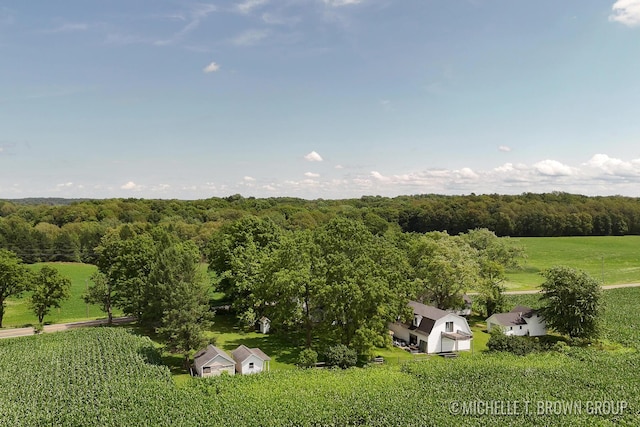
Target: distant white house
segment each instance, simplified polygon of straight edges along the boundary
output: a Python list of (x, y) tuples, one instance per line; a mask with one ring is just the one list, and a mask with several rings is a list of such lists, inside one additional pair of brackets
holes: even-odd
[(222, 350), (210, 344), (204, 349), (196, 353), (194, 357), (194, 374), (201, 377), (216, 376), (226, 372), (231, 375), (235, 375), (235, 369), (236, 363), (232, 357)]
[(235, 370), (240, 374), (251, 374), (269, 370), (270, 366), (270, 357), (268, 356), (258, 348), (251, 349), (241, 344), (236, 350), (232, 351), (232, 355), (235, 362)]
[(505, 335), (528, 336), (541, 336), (546, 335), (546, 324), (544, 320), (534, 309), (519, 305), (507, 313), (500, 313), (494, 314), (487, 319), (487, 331), (491, 331), (493, 327), (498, 326), (502, 327)]
[(389, 329), (393, 332), (394, 340), (402, 340), (410, 346), (424, 353), (445, 353), (471, 350), (472, 332), (466, 319), (462, 316), (416, 302), (410, 302), (414, 315), (411, 323), (395, 322), (389, 325)]

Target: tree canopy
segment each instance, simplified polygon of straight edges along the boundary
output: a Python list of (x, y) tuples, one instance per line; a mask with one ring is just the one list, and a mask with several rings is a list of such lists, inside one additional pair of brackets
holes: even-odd
[(14, 253), (4, 249), (0, 249), (0, 327), (2, 327), (2, 322), (7, 298), (19, 296), (29, 286), (29, 280), (31, 276), (29, 270), (22, 263), (21, 259)]
[(593, 338), (598, 335), (600, 318), (603, 310), (601, 294), (601, 288), (597, 280), (584, 271), (563, 266), (555, 266), (542, 273), (546, 280), (541, 286), (542, 294), (541, 299), (542, 305), (540, 313), (548, 325), (557, 331), (573, 338)]
[(30, 289), (32, 292), (30, 299), (30, 306), (38, 318), (38, 322), (41, 326), (45, 316), (50, 312), (51, 308), (59, 308), (62, 301), (70, 297), (70, 293), (71, 283), (70, 279), (63, 276), (53, 267), (45, 265), (33, 276), (33, 280)]

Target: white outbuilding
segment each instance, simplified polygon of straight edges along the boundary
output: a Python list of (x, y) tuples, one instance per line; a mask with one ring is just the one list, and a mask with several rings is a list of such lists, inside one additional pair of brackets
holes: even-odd
[(524, 306), (519, 305), (507, 313), (495, 313), (486, 320), (488, 333), (493, 328), (497, 326), (501, 327), (506, 335), (525, 336), (543, 336), (547, 333), (545, 320), (534, 309)]
[(232, 351), (232, 355), (235, 362), (235, 370), (240, 374), (250, 374), (265, 371), (269, 371), (271, 358), (268, 356), (258, 348), (249, 348), (244, 345), (240, 345), (236, 350)]
[(230, 375), (235, 375), (235, 363), (234, 359), (222, 350), (210, 344), (205, 348), (196, 353), (194, 357), (194, 374), (201, 377), (216, 376), (226, 372)]

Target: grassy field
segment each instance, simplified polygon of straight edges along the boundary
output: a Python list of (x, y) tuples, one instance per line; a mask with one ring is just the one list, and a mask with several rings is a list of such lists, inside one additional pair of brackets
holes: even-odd
[[(96, 306), (87, 306), (81, 298), (87, 286), (91, 284), (89, 278), (97, 268), (93, 265), (77, 263), (40, 263), (27, 266), (34, 271), (38, 271), (44, 264), (54, 267), (64, 276), (70, 279), (72, 284), (70, 298), (62, 303), (60, 309), (54, 308), (45, 318), (45, 323), (61, 323), (106, 317)], [(37, 317), (28, 307), (29, 293), (24, 293), (21, 298), (12, 298), (7, 301), (7, 307), (3, 321), (3, 327), (17, 327), (33, 325), (37, 323)]]
[(595, 278), (602, 281), (605, 285), (628, 283), (640, 283), (640, 236), (608, 236), (604, 237), (554, 237), (532, 238), (513, 238), (514, 242), (523, 246), (527, 257), (522, 270), (508, 272), (507, 276), (508, 280), (506, 286), (508, 290), (518, 290), (535, 289), (544, 281), (539, 272), (556, 265), (564, 265), (585, 270)]

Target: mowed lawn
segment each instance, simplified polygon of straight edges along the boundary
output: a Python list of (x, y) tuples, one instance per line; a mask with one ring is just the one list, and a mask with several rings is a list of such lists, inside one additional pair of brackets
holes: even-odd
[(544, 279), (539, 273), (544, 270), (557, 265), (563, 265), (584, 270), (598, 280), (607, 285), (630, 283), (640, 283), (640, 236), (614, 236), (590, 237), (550, 237), (512, 238), (513, 242), (524, 246), (527, 257), (522, 270), (508, 272), (506, 286), (508, 290), (521, 290), (538, 288)]
[[(48, 265), (56, 269), (64, 276), (71, 280), (70, 298), (62, 303), (60, 308), (53, 308), (50, 313), (44, 319), (45, 324), (50, 323), (62, 323), (107, 317), (95, 306), (85, 304), (82, 298), (87, 286), (92, 284), (89, 278), (97, 269), (94, 265), (78, 263), (38, 263), (27, 266), (33, 271), (38, 271), (43, 265)], [(21, 298), (11, 298), (6, 302), (7, 306), (3, 321), (3, 327), (19, 327), (37, 324), (37, 317), (29, 308), (28, 302), (30, 294), (26, 291)], [(119, 315), (119, 311), (114, 314)]]

